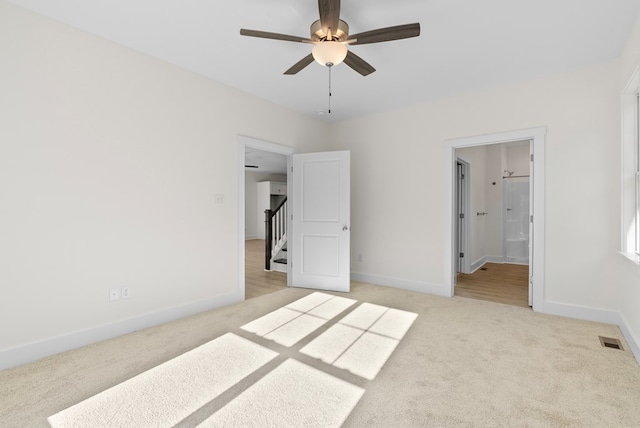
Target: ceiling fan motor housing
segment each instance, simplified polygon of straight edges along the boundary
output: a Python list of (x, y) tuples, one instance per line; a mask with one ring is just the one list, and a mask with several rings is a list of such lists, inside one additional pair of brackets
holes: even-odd
[(332, 31), (331, 34), (331, 40), (327, 39), (329, 35), (324, 32), (322, 28), (321, 21), (317, 20), (311, 24), (310, 29), (311, 39), (315, 42), (332, 41), (336, 41), (341, 42), (347, 40), (349, 32), (349, 26), (344, 20), (339, 20), (338, 28), (336, 32)]

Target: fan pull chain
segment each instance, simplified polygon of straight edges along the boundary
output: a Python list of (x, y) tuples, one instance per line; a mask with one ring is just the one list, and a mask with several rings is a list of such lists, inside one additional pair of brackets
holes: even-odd
[(331, 83), (331, 74), (332, 68), (333, 67), (329, 66), (329, 91), (328, 110), (328, 114), (331, 114), (331, 98), (332, 94)]

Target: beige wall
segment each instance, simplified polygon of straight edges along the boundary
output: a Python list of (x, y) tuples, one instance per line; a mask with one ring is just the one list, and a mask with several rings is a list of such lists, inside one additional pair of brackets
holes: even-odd
[(503, 196), (503, 153), (507, 151), (505, 145), (504, 144), (486, 146), (487, 170), (485, 195), (488, 214), (485, 221), (486, 233), (486, 255), (488, 259), (497, 260), (504, 258), (503, 247), (503, 206), (502, 202)]
[[(0, 284), (4, 293), (0, 301), (0, 351), (92, 330), (92, 340), (129, 328), (128, 319), (158, 313), (155, 322), (239, 299), (238, 280), (239, 209), (238, 134), (295, 147), (299, 152), (321, 150), (328, 134), (326, 125), (184, 70), (0, 1), (0, 193)], [(128, 286), (131, 298), (109, 303), (109, 288)], [(224, 204), (214, 204), (215, 194), (224, 195)]]

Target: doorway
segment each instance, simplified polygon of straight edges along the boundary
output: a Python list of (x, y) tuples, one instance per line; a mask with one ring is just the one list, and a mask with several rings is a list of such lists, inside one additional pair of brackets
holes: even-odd
[[(456, 149), (456, 163), (457, 171), (456, 200), (459, 207), (456, 214), (458, 245), (462, 250), (457, 251), (459, 258), (454, 295), (528, 307), (529, 249), (529, 205), (530, 141), (522, 141)], [(472, 167), (475, 173), (469, 174)]]
[[(544, 243), (544, 143), (546, 128), (533, 128), (531, 129), (457, 139), (447, 141), (447, 168), (451, 179), (448, 186), (450, 201), (447, 205), (450, 213), (446, 219), (450, 233), (447, 239), (447, 257), (445, 265), (446, 279), (450, 285), (450, 296), (455, 294), (456, 277), (458, 273), (458, 249), (461, 244), (457, 242), (459, 238), (458, 227), (459, 216), (457, 211), (458, 163), (458, 150), (469, 148), (481, 149), (485, 146), (514, 142), (528, 142), (526, 162), (530, 170), (530, 211), (526, 218), (529, 231), (527, 286), (529, 306), (536, 310), (542, 310), (544, 291)], [(490, 236), (499, 227), (501, 239), (504, 235), (501, 214), (492, 216), (490, 211), (480, 206), (475, 208), (471, 208), (468, 216), (474, 219), (476, 223), (493, 221), (492, 230), (487, 223), (485, 228), (478, 228), (476, 232), (467, 231), (470, 241), (467, 245), (471, 261), (471, 271), (478, 270), (487, 262), (505, 263), (504, 243), (500, 238), (500, 251), (488, 251), (480, 258), (473, 259), (474, 248), (478, 255), (475, 247), (483, 233)], [(505, 180), (501, 177), (482, 184), (497, 188)], [(482, 174), (481, 168), (477, 168), (471, 163), (476, 175), (486, 177), (486, 173)], [(470, 193), (474, 193), (474, 187), (472, 183)], [(487, 167), (481, 163), (477, 167)], [(502, 200), (501, 190), (498, 197)], [(500, 158), (500, 166), (504, 165)], [(494, 197), (498, 192), (493, 191)], [(504, 172), (501, 168), (500, 173)]]
[[(258, 192), (260, 187), (263, 192), (267, 189), (266, 201), (270, 201), (271, 187), (278, 188), (273, 201), (281, 201), (288, 193), (289, 170), (290, 158), (293, 154), (293, 148), (244, 136), (238, 136), (238, 179), (239, 187), (238, 207), (239, 217), (238, 258), (238, 276), (239, 292), (243, 299), (254, 297), (288, 287), (290, 281), (287, 263), (279, 272), (266, 271), (264, 224), (264, 207), (260, 208), (258, 202), (266, 197), (259, 198)], [(285, 186), (276, 186), (262, 185), (265, 183), (279, 183)]]

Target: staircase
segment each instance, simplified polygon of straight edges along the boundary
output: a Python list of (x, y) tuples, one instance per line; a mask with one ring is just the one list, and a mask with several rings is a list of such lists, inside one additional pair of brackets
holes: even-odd
[(271, 271), (287, 272), (287, 265), (288, 261), (287, 254), (286, 241), (285, 246), (279, 250), (279, 252), (273, 258), (272, 256)]
[(272, 271), (287, 272), (287, 235), (286, 230), (287, 220), (287, 199), (285, 198), (275, 210), (265, 210), (265, 271)]

